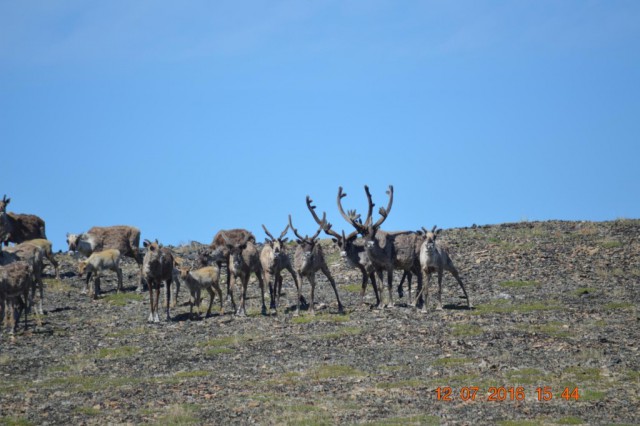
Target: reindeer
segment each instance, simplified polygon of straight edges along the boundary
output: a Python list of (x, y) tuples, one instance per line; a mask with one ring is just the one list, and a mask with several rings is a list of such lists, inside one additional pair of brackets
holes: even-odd
[[(245, 307), (246, 295), (250, 274), (254, 273), (258, 280), (261, 292), (261, 298), (262, 306), (261, 311), (262, 315), (267, 315), (267, 311), (265, 303), (263, 273), (259, 253), (252, 234), (246, 236), (239, 244), (233, 242), (224, 231), (221, 235), (229, 251), (229, 259), (228, 264), (230, 275), (232, 275), (235, 283), (240, 278), (242, 289), (240, 306), (236, 311), (236, 316), (246, 316), (246, 309)], [(231, 286), (229, 289), (234, 310), (236, 309)]]
[(438, 229), (435, 225), (430, 232), (423, 227), (422, 229), (425, 235), (425, 239), (421, 246), (419, 258), (422, 269), (427, 278), (426, 284), (419, 293), (420, 297), (423, 291), (425, 294), (425, 300), (422, 311), (426, 313), (428, 302), (428, 289), (430, 282), (432, 272), (438, 272), (438, 291), (437, 310), (442, 310), (442, 299), (441, 301), (443, 271), (445, 270), (450, 272), (459, 284), (467, 301), (467, 307), (471, 308), (472, 306), (464, 285), (450, 257), (448, 249), (440, 244), (440, 242), (436, 240), (442, 229)]
[(39, 291), (40, 298), (38, 306), (36, 308), (36, 312), (43, 316), (43, 302), (44, 284), (42, 280), (42, 271), (44, 268), (44, 264), (43, 260), (46, 254), (44, 248), (36, 244), (31, 244), (28, 242), (24, 242), (11, 247), (7, 247), (0, 252), (0, 265), (7, 265), (16, 261), (25, 261), (31, 264), (33, 273), (32, 290), (31, 296), (28, 302), (27, 308), (30, 309), (32, 307), (36, 291)]
[[(28, 302), (29, 292), (33, 286), (34, 279), (33, 268), (33, 263), (26, 261), (16, 261), (4, 266), (0, 266), (0, 319), (5, 320), (5, 327), (9, 328), (12, 334), (16, 329), (22, 312), (24, 309), (25, 327), (25, 331), (27, 328)], [(10, 314), (6, 315), (5, 308), (5, 304), (9, 309)], [(17, 315), (15, 310), (16, 306), (20, 306)]]
[(333, 225), (327, 222), (322, 222), (315, 212), (316, 206), (313, 206), (311, 198), (307, 195), (306, 200), (307, 206), (312, 216), (318, 225), (322, 226), (325, 233), (332, 237), (332, 241), (339, 247), (341, 257), (349, 268), (358, 268), (362, 274), (361, 302), (364, 304), (365, 291), (369, 280), (371, 281), (374, 291), (376, 299), (376, 306), (380, 305), (380, 299), (375, 277), (376, 273), (382, 281), (382, 270), (376, 270), (366, 253), (364, 245), (364, 240), (357, 238), (358, 232), (354, 231), (346, 236), (344, 230), (339, 234), (331, 229)]
[(70, 251), (77, 251), (88, 257), (95, 251), (102, 251), (106, 249), (118, 249), (121, 255), (134, 259), (139, 266), (141, 274), (138, 291), (143, 291), (145, 286), (143, 270), (143, 260), (139, 250), (140, 238), (140, 230), (136, 227), (121, 225), (116, 226), (102, 227), (93, 227), (84, 233), (78, 234), (67, 233), (67, 243)]
[(148, 322), (160, 322), (158, 313), (160, 289), (163, 281), (166, 282), (166, 320), (170, 321), (170, 289), (174, 273), (175, 261), (170, 249), (160, 245), (156, 239), (154, 243), (145, 239), (143, 243), (144, 247), (147, 248), (143, 261), (143, 274), (149, 286), (150, 306), (150, 313), (148, 318)]
[(193, 319), (193, 309), (194, 305), (198, 307), (198, 313), (200, 313), (201, 297), (202, 290), (206, 290), (209, 294), (209, 303), (205, 318), (211, 315), (212, 305), (215, 297), (214, 290), (218, 295), (220, 307), (220, 315), (224, 314), (222, 293), (219, 284), (220, 273), (218, 268), (214, 266), (209, 266), (197, 269), (193, 269), (179, 261), (178, 270), (183, 281), (185, 282), (190, 293), (190, 319)]
[(231, 297), (232, 294), (230, 286), (231, 280), (231, 274), (229, 270), (229, 264), (230, 252), (222, 235), (224, 234), (229, 241), (234, 245), (239, 244), (247, 238), (254, 243), (256, 242), (255, 236), (249, 231), (245, 229), (232, 229), (228, 230), (222, 230), (217, 232), (208, 248), (200, 251), (198, 256), (198, 260), (201, 267), (205, 267), (215, 263), (220, 271), (223, 265), (227, 267), (226, 281), (227, 299)]
[(374, 267), (387, 271), (387, 282), (389, 297), (389, 306), (393, 306), (393, 294), (392, 290), (393, 272), (396, 269), (411, 273), (417, 276), (418, 282), (418, 292), (422, 287), (422, 275), (419, 260), (418, 243), (420, 236), (412, 231), (388, 233), (380, 232), (379, 228), (389, 215), (393, 202), (393, 186), (390, 185), (388, 190), (389, 200), (386, 208), (381, 207), (379, 211), (380, 217), (374, 224), (372, 220), (372, 214), (374, 205), (368, 186), (364, 186), (368, 201), (368, 212), (364, 224), (354, 209), (345, 214), (341, 201), (347, 194), (343, 192), (343, 188), (339, 187), (337, 199), (338, 208), (343, 218), (354, 227), (359, 234), (365, 239), (365, 250)]
[[(311, 296), (310, 311), (311, 315), (315, 315), (314, 305), (315, 285), (316, 287), (315, 275), (318, 270), (322, 271), (329, 281), (335, 293), (338, 304), (339, 313), (344, 314), (344, 309), (340, 300), (335, 281), (331, 275), (323, 254), (322, 246), (319, 243), (318, 237), (324, 226), (320, 226), (315, 234), (311, 237), (308, 236), (302, 237), (292, 223), (291, 215), (289, 215), (289, 225), (298, 239), (296, 241), (298, 245), (294, 254), (294, 268), (296, 271), (300, 285), (298, 288), (298, 297), (295, 314), (298, 316), (301, 297), (301, 285), (305, 276), (311, 284)], [(326, 216), (324, 213), (321, 223), (326, 223)]]
[(78, 272), (81, 277), (86, 272), (87, 274), (85, 283), (85, 287), (82, 293), (84, 294), (89, 292), (89, 282), (93, 274), (94, 284), (93, 299), (97, 300), (100, 293), (100, 273), (105, 270), (110, 270), (116, 273), (118, 281), (117, 286), (117, 293), (123, 290), (123, 279), (122, 270), (120, 266), (120, 261), (121, 257), (119, 251), (115, 249), (109, 249), (99, 252), (93, 252), (89, 258), (78, 263)]
[(30, 240), (39, 238), (46, 239), (45, 226), (45, 222), (39, 216), (28, 214), (18, 214), (10, 212), (6, 213), (6, 208), (12, 199), (7, 198), (5, 194), (0, 202), (0, 241), (6, 246), (11, 242), (18, 244)]
[[(263, 223), (262, 226), (267, 236), (265, 243), (260, 253), (260, 260), (264, 276), (264, 280), (269, 286), (271, 297), (271, 308), (276, 310), (276, 304), (279, 303), (282, 291), (282, 277), (281, 272), (286, 269), (292, 275), (296, 288), (300, 288), (297, 276), (292, 267), (286, 248), (286, 243), (289, 238), (284, 238), (288, 231), (289, 224), (276, 240)], [(274, 279), (272, 284), (272, 276)]]

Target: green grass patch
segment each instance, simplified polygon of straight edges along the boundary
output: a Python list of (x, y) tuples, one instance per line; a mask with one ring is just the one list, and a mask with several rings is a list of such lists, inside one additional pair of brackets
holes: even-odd
[(598, 368), (593, 368), (574, 366), (576, 367), (569, 367), (563, 370), (563, 374), (571, 375), (578, 379), (588, 381), (599, 381), (601, 377), (601, 370)]
[(567, 338), (572, 336), (568, 328), (563, 327), (566, 324), (559, 322), (551, 322), (544, 324), (532, 324), (518, 325), (517, 328), (531, 333), (546, 334), (550, 336), (555, 337)]
[(347, 322), (351, 319), (348, 314), (343, 315), (337, 314), (338, 315), (328, 314), (317, 314), (315, 315), (307, 315), (295, 317), (290, 321), (295, 324), (305, 324), (319, 321), (339, 323)]
[(504, 288), (520, 288), (533, 287), (540, 286), (540, 283), (536, 281), (506, 281), (499, 284), (499, 285)]
[(506, 420), (504, 421), (499, 421), (498, 420), (497, 425), (502, 426), (538, 426), (543, 424), (544, 423), (535, 421), (527, 420)]
[(600, 242), (600, 246), (605, 249), (610, 249), (622, 247), (623, 245), (620, 241), (614, 240), (604, 240)]
[(74, 412), (78, 413), (79, 414), (90, 416), (95, 416), (101, 413), (101, 410), (92, 407), (88, 407), (80, 406), (82, 407), (78, 407), (74, 408)]
[(217, 348), (209, 349), (205, 351), (205, 355), (209, 356), (213, 356), (217, 355), (234, 353), (235, 351), (234, 349), (226, 347), (221, 347)]
[(167, 407), (166, 406), (165, 413), (153, 421), (153, 424), (164, 425), (188, 425), (201, 424), (202, 421), (199, 415), (200, 407), (193, 404), (175, 404)]
[(126, 358), (134, 355), (141, 352), (141, 348), (137, 347), (129, 346), (120, 346), (122, 347), (110, 348), (103, 348), (97, 351), (96, 355), (95, 353), (96, 358), (103, 359), (113, 359)]
[(634, 307), (633, 303), (629, 302), (610, 302), (606, 304), (605, 303), (604, 308), (608, 310), (616, 310), (629, 309)]
[(445, 366), (460, 365), (472, 362), (472, 360), (468, 358), (467, 358), (445, 357), (447, 358), (440, 358), (431, 363), (435, 366)]
[(452, 333), (454, 336), (461, 337), (466, 337), (477, 336), (483, 334), (483, 329), (479, 326), (471, 324), (454, 324), (452, 328), (453, 328)]
[(318, 367), (315, 371), (311, 372), (311, 376), (316, 380), (329, 379), (333, 378), (354, 377), (359, 377), (367, 375), (363, 372), (350, 366), (344, 365), (323, 365)]
[(533, 368), (525, 368), (514, 371), (510, 371), (505, 374), (510, 383), (521, 385), (532, 385), (542, 383), (546, 380), (546, 375), (541, 371), (537, 369)]
[(30, 426), (34, 424), (35, 423), (32, 423), (28, 420), (24, 418), (14, 417), (2, 417), (4, 418), (0, 418), (0, 425), (3, 426)]
[(340, 286), (341, 290), (347, 291), (347, 292), (359, 294), (360, 293), (362, 289), (362, 285), (360, 284), (347, 284), (349, 285), (344, 285)]
[(89, 376), (80, 375), (76, 376), (72, 376), (60, 377), (47, 380), (40, 384), (40, 389), (55, 389), (60, 388), (68, 391), (71, 390), (81, 392), (93, 392), (106, 389), (140, 384), (143, 380), (136, 378), (122, 377), (116, 378), (104, 376)]
[(331, 415), (324, 408), (309, 404), (298, 404), (296, 405), (287, 405), (280, 408), (280, 412), (276, 419), (276, 424), (321, 426), (322, 425), (330, 425), (334, 424)]
[(335, 332), (318, 335), (316, 338), (318, 339), (327, 340), (338, 339), (344, 337), (357, 335), (362, 333), (362, 329), (358, 327), (345, 327), (340, 328)]
[(604, 391), (584, 390), (580, 390), (579, 402), (580, 401), (585, 401), (589, 402), (600, 401), (604, 401), (607, 393)]
[(139, 302), (143, 301), (144, 295), (132, 292), (121, 292), (119, 293), (111, 293), (104, 295), (103, 300), (115, 306), (125, 306), (132, 302)]

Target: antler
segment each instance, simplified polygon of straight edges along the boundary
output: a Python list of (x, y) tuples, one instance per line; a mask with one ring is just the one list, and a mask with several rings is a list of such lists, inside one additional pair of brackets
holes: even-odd
[[(379, 209), (379, 213), (381, 217), (378, 220), (374, 225), (373, 223), (373, 228), (378, 229), (380, 226), (386, 219), (391, 209), (393, 202), (393, 186), (389, 184), (389, 190), (388, 188), (387, 193), (389, 196), (389, 201), (387, 206), (386, 209), (382, 207)], [(370, 202), (370, 208), (372, 208), (373, 207)]]
[[(341, 235), (331, 229), (332, 226), (333, 225), (325, 221), (320, 220), (315, 211), (316, 207), (312, 205), (312, 200), (307, 194), (306, 200), (307, 206), (309, 210), (317, 224), (323, 226), (323, 229), (326, 234), (334, 237), (340, 239)], [(327, 213), (323, 212), (323, 217), (325, 217)]]
[(326, 223), (326, 214), (327, 213), (323, 212), (323, 217), (319, 227), (317, 231), (310, 239), (312, 241), (316, 239), (324, 228)]
[(289, 225), (292, 230), (297, 238), (300, 240), (304, 240), (305, 238), (300, 235), (295, 227), (293, 226), (292, 221), (292, 219), (290, 213), (288, 217), (289, 219)]
[(275, 239), (268, 230), (264, 224), (262, 224), (262, 227), (266, 234), (271, 240), (271, 241), (275, 241)]
[(323, 212), (323, 217), (319, 224), (319, 228), (315, 234), (310, 238), (307, 236), (303, 237), (298, 233), (297, 229), (293, 226), (292, 222), (291, 215), (289, 215), (289, 225), (298, 239), (301, 240), (310, 242), (316, 239), (324, 228), (326, 223), (326, 213)]
[(287, 225), (280, 235), (279, 238), (279, 240), (282, 240), (284, 238), (288, 231), (289, 227), (289, 225)]
[(356, 213), (356, 210), (349, 210), (348, 213), (345, 213), (341, 203), (341, 199), (345, 197), (347, 194), (343, 193), (343, 189), (340, 185), (337, 197), (337, 202), (339, 211), (343, 218), (349, 223), (360, 233), (366, 232), (366, 227), (357, 221), (360, 219), (360, 215)]

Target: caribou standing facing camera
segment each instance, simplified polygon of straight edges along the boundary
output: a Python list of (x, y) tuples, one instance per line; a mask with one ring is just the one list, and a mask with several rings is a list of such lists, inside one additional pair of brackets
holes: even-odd
[(312, 205), (313, 200), (307, 195), (306, 200), (307, 206), (316, 223), (321, 226), (326, 234), (332, 237), (332, 241), (337, 245), (340, 250), (341, 257), (350, 268), (356, 268), (362, 272), (361, 302), (364, 304), (364, 298), (368, 280), (371, 281), (376, 299), (376, 306), (380, 305), (380, 298), (375, 277), (376, 272), (382, 282), (382, 271), (376, 269), (365, 251), (365, 240), (357, 238), (358, 232), (354, 231), (347, 236), (343, 230), (341, 235), (331, 229), (333, 224), (321, 221), (315, 211), (316, 207)]
[(418, 293), (422, 288), (422, 275), (419, 260), (419, 245), (421, 241), (421, 235), (410, 231), (402, 232), (380, 232), (379, 228), (389, 215), (393, 202), (393, 186), (390, 185), (388, 190), (389, 200), (387, 207), (379, 210), (380, 218), (373, 224), (372, 215), (374, 204), (368, 186), (364, 186), (368, 201), (368, 212), (364, 224), (354, 209), (345, 214), (341, 201), (346, 195), (341, 187), (339, 187), (337, 202), (339, 210), (344, 219), (354, 227), (365, 240), (365, 250), (374, 267), (387, 272), (387, 282), (389, 298), (389, 305), (393, 307), (393, 298), (392, 287), (394, 270), (402, 270), (417, 276), (418, 282)]
[(456, 268), (451, 260), (448, 249), (441, 245), (439, 241), (436, 241), (437, 237), (442, 230), (434, 226), (430, 232), (423, 227), (425, 238), (420, 250), (420, 261), (423, 272), (426, 274), (427, 280), (426, 284), (422, 290), (425, 294), (425, 300), (422, 311), (426, 313), (428, 302), (428, 289), (432, 273), (437, 271), (438, 277), (438, 289), (437, 310), (442, 310), (442, 302), (441, 298), (442, 292), (442, 280), (444, 270), (449, 271), (457, 281), (461, 288), (467, 301), (467, 307), (472, 307), (468, 294)]
[[(235, 243), (223, 231), (221, 235), (225, 242), (229, 251), (229, 271), (236, 283), (238, 279), (241, 281), (242, 287), (240, 306), (236, 311), (236, 315), (241, 316), (246, 316), (246, 312), (245, 303), (248, 284), (251, 272), (255, 274), (260, 285), (262, 306), (261, 311), (264, 316), (267, 312), (264, 295), (264, 285), (262, 269), (260, 261), (260, 256), (257, 247), (254, 242), (255, 239), (252, 234), (247, 236), (239, 243)], [(233, 296), (233, 292), (230, 287), (231, 300), (234, 308), (236, 308)]]
[[(294, 254), (294, 268), (298, 276), (298, 280), (300, 284), (298, 288), (298, 295), (296, 307), (296, 313), (298, 315), (301, 296), (301, 287), (304, 276), (308, 279), (311, 285), (311, 300), (309, 309), (311, 314), (315, 314), (314, 305), (315, 285), (316, 287), (315, 275), (318, 270), (322, 271), (329, 281), (335, 293), (338, 304), (339, 313), (344, 313), (344, 309), (339, 297), (335, 281), (332, 276), (326, 263), (321, 245), (319, 243), (318, 237), (323, 228), (322, 224), (312, 237), (302, 237), (292, 223), (291, 215), (289, 215), (289, 225), (293, 231), (297, 238), (297, 247)], [(326, 215), (323, 215), (322, 223), (325, 223)]]
[(143, 261), (143, 274), (149, 286), (150, 306), (150, 313), (148, 318), (148, 322), (160, 322), (158, 313), (159, 305), (159, 296), (162, 283), (166, 282), (166, 320), (170, 321), (170, 304), (171, 284), (173, 279), (175, 262), (173, 255), (170, 249), (160, 245), (156, 239), (154, 243), (148, 240), (144, 240), (143, 246), (147, 249)]
[(288, 239), (284, 238), (288, 231), (289, 224), (284, 230), (277, 239), (273, 237), (264, 224), (262, 226), (268, 238), (260, 253), (260, 260), (264, 276), (264, 280), (269, 286), (271, 297), (271, 308), (276, 309), (279, 302), (282, 291), (282, 271), (287, 270), (292, 275), (296, 288), (299, 288), (299, 283), (295, 272), (292, 267), (286, 248), (286, 243)]

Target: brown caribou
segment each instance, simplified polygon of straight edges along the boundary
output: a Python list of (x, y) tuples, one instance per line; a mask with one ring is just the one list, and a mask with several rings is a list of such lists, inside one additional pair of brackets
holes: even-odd
[[(326, 263), (321, 245), (319, 243), (318, 237), (323, 228), (322, 224), (313, 236), (308, 236), (302, 237), (292, 223), (291, 215), (289, 215), (289, 225), (297, 238), (297, 246), (294, 255), (294, 268), (298, 276), (298, 280), (300, 284), (298, 288), (298, 295), (295, 314), (299, 314), (299, 309), (301, 297), (301, 287), (304, 277), (308, 279), (311, 285), (311, 298), (309, 310), (312, 316), (315, 314), (314, 304), (315, 288), (316, 284), (315, 275), (319, 269), (328, 279), (335, 293), (338, 305), (339, 312), (344, 314), (344, 309), (340, 299), (335, 281), (332, 276)], [(323, 215), (322, 223), (324, 223), (327, 215)]]
[(388, 205), (379, 209), (380, 218), (373, 224), (372, 215), (374, 204), (368, 186), (364, 185), (368, 203), (368, 211), (366, 219), (363, 223), (355, 210), (350, 210), (346, 214), (342, 206), (342, 200), (347, 194), (343, 192), (343, 188), (339, 187), (337, 202), (338, 208), (343, 218), (355, 228), (365, 241), (365, 250), (374, 267), (387, 271), (387, 283), (389, 298), (389, 306), (393, 306), (393, 298), (392, 287), (394, 270), (401, 270), (417, 276), (418, 282), (418, 291), (422, 290), (422, 274), (419, 259), (419, 245), (421, 241), (421, 235), (410, 231), (402, 232), (380, 232), (379, 228), (389, 215), (393, 202), (393, 185), (389, 186), (387, 193), (389, 197)]

